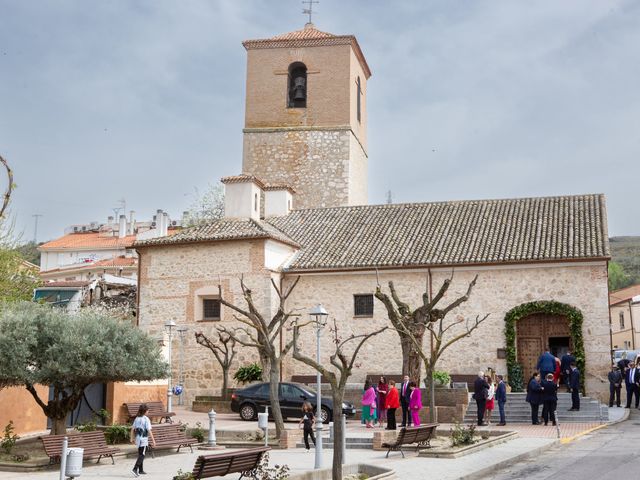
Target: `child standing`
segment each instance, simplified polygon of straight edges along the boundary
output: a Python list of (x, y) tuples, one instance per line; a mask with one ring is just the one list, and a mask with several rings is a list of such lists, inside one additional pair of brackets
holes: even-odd
[(155, 440), (153, 436), (151, 423), (149, 419), (146, 415), (149, 407), (145, 404), (141, 404), (131, 428), (131, 442), (136, 444), (138, 451), (138, 456), (132, 471), (134, 476), (137, 477), (141, 474), (146, 474), (143, 468), (143, 463), (145, 456), (146, 450), (149, 444), (149, 438), (151, 438), (152, 446), (155, 446)]
[(423, 406), (421, 400), (421, 392), (414, 381), (409, 383), (409, 387), (411, 391), (409, 406), (411, 413), (414, 427), (420, 426), (420, 422), (419, 413)]
[(298, 424), (303, 426), (304, 441), (306, 450), (308, 451), (310, 450), (309, 439), (309, 435), (315, 447), (316, 441), (315, 436), (313, 431), (313, 427), (315, 423), (315, 418), (312, 405), (308, 402), (303, 402), (302, 410), (303, 416)]

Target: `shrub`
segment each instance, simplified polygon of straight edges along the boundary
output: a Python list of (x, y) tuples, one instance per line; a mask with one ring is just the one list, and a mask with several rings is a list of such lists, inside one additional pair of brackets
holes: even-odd
[(183, 472), (182, 469), (178, 469), (177, 473), (173, 478), (173, 480), (194, 480), (194, 478), (191, 472)]
[(456, 422), (455, 426), (451, 433), (451, 440), (452, 446), (456, 446), (469, 445), (475, 443), (474, 437), (476, 427), (473, 425), (471, 425), (467, 428), (460, 424)]
[(263, 371), (261, 366), (257, 363), (253, 363), (248, 365), (240, 367), (234, 375), (234, 379), (242, 383), (249, 383), (255, 381), (261, 380)]
[(123, 425), (115, 424), (107, 427), (104, 431), (107, 443), (112, 444), (123, 443), (127, 443), (130, 437), (130, 425)]
[(14, 433), (14, 425), (11, 419), (5, 427), (4, 432), (4, 436), (0, 442), (0, 446), (6, 454), (10, 454), (17, 441), (20, 437)]
[(443, 371), (434, 371), (433, 374), (433, 378), (435, 382), (440, 384), (443, 385), (449, 385), (451, 381), (451, 377), (450, 376), (447, 372)]
[(204, 440), (204, 430), (202, 426), (201, 422), (196, 422), (196, 426), (189, 431), (190, 435), (198, 440), (199, 443), (202, 443)]

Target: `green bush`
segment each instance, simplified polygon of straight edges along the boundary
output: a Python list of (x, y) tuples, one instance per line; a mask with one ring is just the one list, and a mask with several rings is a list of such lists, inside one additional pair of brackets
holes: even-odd
[(434, 371), (433, 374), (433, 378), (435, 383), (438, 384), (438, 383), (442, 385), (449, 385), (451, 381), (451, 377), (450, 376), (447, 372), (443, 371)]
[(6, 454), (10, 454), (17, 441), (20, 437), (14, 433), (14, 425), (11, 419), (5, 427), (4, 432), (4, 436), (0, 442), (0, 446)]
[[(197, 439), (199, 443), (205, 442), (204, 441), (204, 430), (202, 427), (202, 423), (200, 422), (196, 422), (196, 426), (188, 431), (191, 436)], [(185, 424), (184, 426), (186, 430), (189, 424)]]
[(104, 431), (107, 443), (111, 444), (126, 443), (129, 441), (130, 435), (130, 425), (123, 425), (115, 424), (107, 427)]
[(248, 365), (240, 367), (234, 375), (234, 379), (242, 383), (248, 383), (260, 380), (262, 379), (262, 367), (257, 363), (253, 363)]
[(173, 478), (173, 480), (194, 480), (194, 478), (191, 472), (183, 472), (180, 468), (177, 473)]
[(455, 426), (451, 433), (451, 442), (452, 446), (456, 446), (469, 445), (475, 443), (474, 437), (476, 427), (473, 425), (471, 425), (467, 428), (460, 424), (456, 422)]

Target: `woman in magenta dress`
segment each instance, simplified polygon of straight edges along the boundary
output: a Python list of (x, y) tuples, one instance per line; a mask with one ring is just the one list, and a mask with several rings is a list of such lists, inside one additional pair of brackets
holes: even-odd
[(371, 384), (371, 382), (367, 379), (365, 383), (363, 396), (362, 397), (362, 418), (365, 422), (367, 428), (372, 428), (376, 413), (376, 393), (374, 388)]
[(421, 400), (421, 393), (420, 389), (416, 385), (416, 383), (412, 381), (409, 385), (411, 392), (410, 397), (409, 408), (411, 412), (414, 427), (420, 426), (420, 422), (419, 413), (423, 406)]

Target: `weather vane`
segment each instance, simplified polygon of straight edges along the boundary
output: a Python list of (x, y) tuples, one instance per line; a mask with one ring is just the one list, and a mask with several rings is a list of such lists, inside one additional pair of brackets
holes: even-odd
[(313, 5), (314, 4), (318, 4), (320, 0), (303, 0), (302, 3), (304, 4), (308, 4), (308, 8), (304, 8), (302, 12), (304, 14), (309, 16), (309, 20), (308, 23), (312, 23)]

